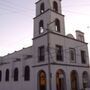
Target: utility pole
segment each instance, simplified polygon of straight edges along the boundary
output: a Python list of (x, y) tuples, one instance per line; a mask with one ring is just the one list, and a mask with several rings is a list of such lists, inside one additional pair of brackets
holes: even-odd
[(53, 21), (48, 24), (47, 25), (47, 44), (48, 42), (47, 46), (48, 58), (48, 70), (49, 82), (49, 90), (52, 90), (52, 84), (51, 79), (52, 75), (51, 71), (51, 67), (50, 64), (51, 66), (50, 61), (50, 42), (49, 44), (50, 40), (49, 35), (50, 32), (49, 25), (53, 24), (55, 21), (56, 20)]
[(50, 59), (50, 50), (49, 46), (50, 48), (49, 37), (49, 27), (48, 26), (50, 25), (47, 25), (47, 46), (48, 58), (48, 70), (49, 82), (49, 90), (52, 90), (52, 86), (51, 83), (52, 85), (51, 80), (51, 72)]
[[(49, 31), (50, 33), (49, 29), (49, 25), (52, 23), (48, 23), (50, 24), (47, 24), (47, 46), (48, 58), (48, 70), (49, 82), (49, 90), (52, 90), (52, 87), (51, 76), (52, 73), (51, 72), (50, 59), (50, 50), (49, 46), (50, 48), (49, 37)], [(50, 0), (49, 1), (50, 8), (49, 6), (50, 10), (51, 8)]]

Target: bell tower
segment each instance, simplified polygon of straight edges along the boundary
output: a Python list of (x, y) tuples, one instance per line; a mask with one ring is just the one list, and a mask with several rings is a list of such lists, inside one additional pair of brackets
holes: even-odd
[[(50, 57), (50, 52), (52, 52), (50, 48), (50, 47), (54, 47), (55, 48), (57, 43), (59, 43), (58, 40), (59, 42), (62, 35), (65, 36), (65, 32), (64, 19), (64, 15), (62, 15), (61, 6), (61, 0), (38, 0), (40, 1), (36, 2), (36, 17), (34, 19), (34, 33), (33, 37), (34, 35), (33, 40), (33, 58), (35, 58), (34, 61), (34, 66), (38, 66), (40, 70), (41, 69), (45, 70), (47, 67), (46, 73), (47, 71), (48, 76), (48, 80), (49, 78), (48, 83), (49, 83), (47, 87), (47, 90), (51, 90), (52, 85), (51, 74), (52, 73), (51, 66), (51, 62), (53, 62), (53, 61)], [(36, 69), (38, 72), (37, 68)]]
[(44, 6), (44, 11), (45, 11), (49, 9), (53, 10), (59, 13), (61, 13), (61, 0), (38, 0), (40, 1), (36, 2), (36, 16), (41, 14), (42, 12), (41, 11), (43, 8), (42, 7)]
[(34, 19), (34, 38), (44, 34), (46, 31), (47, 33), (47, 30), (57, 33), (63, 35), (65, 35), (64, 18), (64, 15), (62, 15), (61, 6), (61, 0), (38, 0), (40, 1), (36, 2), (36, 17)]

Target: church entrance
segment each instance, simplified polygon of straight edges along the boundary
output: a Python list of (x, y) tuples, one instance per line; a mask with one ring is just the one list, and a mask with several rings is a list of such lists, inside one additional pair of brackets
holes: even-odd
[(39, 74), (39, 90), (46, 90), (46, 75), (44, 71), (40, 71)]
[(77, 78), (77, 74), (76, 71), (72, 71), (71, 74), (71, 90), (78, 90)]
[(63, 70), (58, 70), (56, 73), (56, 90), (65, 90), (65, 76)]

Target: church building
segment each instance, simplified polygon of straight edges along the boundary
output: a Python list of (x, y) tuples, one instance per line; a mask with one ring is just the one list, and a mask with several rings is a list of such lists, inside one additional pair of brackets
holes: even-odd
[(34, 26), (33, 41), (33, 45), (29, 47), (23, 49), (19, 51), (15, 51), (14, 53), (6, 55), (7, 56), (0, 57), (0, 90), (90, 90), (89, 87), (90, 81), (89, 62), (88, 47), (88, 43), (86, 43), (84, 37), (84, 33), (79, 30), (76, 30), (76, 38), (71, 34), (66, 35), (65, 33), (65, 29), (64, 16), (62, 13), (61, 4), (62, 0), (40, 0), (36, 2), (36, 16), (34, 19)]

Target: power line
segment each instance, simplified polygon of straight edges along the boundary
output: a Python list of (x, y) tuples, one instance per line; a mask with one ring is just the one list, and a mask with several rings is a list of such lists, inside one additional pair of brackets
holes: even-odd
[[(2, 2), (0, 3), (1, 6), (4, 6), (4, 8), (6, 7), (6, 8), (13, 9), (13, 10), (19, 10), (20, 9), (20, 10), (30, 10), (31, 11), (29, 8), (25, 8), (26, 7), (20, 6), (20, 4), (16, 4), (8, 0), (1, 0)], [(90, 16), (90, 15), (84, 13), (80, 13), (80, 12), (74, 12), (74, 11), (70, 11), (70, 10), (63, 10), (63, 11), (66, 11), (70, 13), (74, 13), (74, 14), (87, 15)], [(7, 10), (7, 9), (4, 9), (4, 10)], [(19, 7), (17, 8), (17, 7)], [(1, 8), (1, 9), (3, 9)], [(33, 11), (33, 10), (32, 11)]]
[[(52, 58), (53, 63), (55, 59), (56, 61), (56, 53), (57, 55), (56, 50), (57, 49), (53, 48), (55, 51), (52, 52), (50, 49), (50, 54), (49, 52), (50, 56), (50, 61)], [(63, 56), (62, 54), (63, 58), (64, 59), (70, 60), (70, 53), (69, 52), (65, 52), (63, 49)], [(32, 57), (37, 60), (38, 59), (38, 55), (36, 56)], [(81, 56), (80, 57), (82, 56), (79, 54), (75, 54), (77, 58), (77, 56)], [(48, 56), (48, 53), (43, 54), (46, 56)], [(89, 57), (87, 56), (86, 55), (86, 60), (89, 60), (87, 58)], [(69, 56), (64, 53), (68, 53), (67, 54), (69, 53)], [(44, 51), (47, 52), (47, 50)], [(9, 54), (10, 55), (13, 53)], [(76, 58), (75, 61), (77, 60)], [(65, 60), (61, 61), (62, 62)], [(50, 46), (49, 48), (51, 48)], [(18, 52), (17, 50), (16, 52)], [(79, 47), (80, 47), (80, 46), (79, 45)], [(82, 47), (82, 46), (81, 45), (81, 47)], [(68, 48), (68, 50), (69, 50), (69, 49)], [(53, 55), (54, 55), (54, 56), (53, 57)]]
[[(9, 12), (16, 12), (18, 11), (16, 10), (21, 10), (17, 12), (19, 12), (22, 11), (23, 12), (28, 11), (33, 12), (33, 10), (29, 9), (24, 9), (26, 10), (22, 9), (18, 8), (20, 9), (15, 8), (11, 8), (11, 6), (7, 7), (0, 7), (0, 9), (5, 10), (7, 10)], [(66, 10), (62, 10), (64, 11), (75, 14), (85, 15), (86, 16), (90, 16), (89, 14), (88, 14), (77, 12)]]
[[(51, 62), (54, 61), (52, 62), (57, 61), (56, 58), (56, 52), (52, 52), (52, 54), (50, 51), (50, 62)], [(63, 59), (60, 61), (58, 62), (64, 62), (66, 60), (70, 60), (68, 61), (72, 60), (70, 58), (70, 53), (69, 56), (64, 53), (63, 53), (62, 57), (63, 55)], [(72, 64), (77, 64), (77, 59), (78, 61), (77, 57), (81, 57), (82, 56), (78, 54), (78, 55), (75, 56), (75, 63)], [(89, 56), (86, 56), (85, 60), (86, 58), (86, 63), (88, 59), (89, 61)], [(35, 56), (34, 59), (38, 60), (38, 56)], [(48, 52), (47, 54), (44, 55), (47, 56), (48, 56)], [(79, 59), (80, 61), (82, 60), (80, 59)], [(68, 51), (67, 53), (69, 53)], [(54, 55), (54, 56), (53, 57), (53, 55)], [(51, 60), (52, 60), (53, 61), (51, 61)], [(88, 64), (88, 63), (87, 62), (87, 64)]]
[[(87, 47), (87, 45), (85, 43), (84, 45), (74, 46), (76, 47), (71, 46), (73, 47), (70, 46), (70, 48), (75, 48), (75, 49), (80, 47), (80, 49), (80, 50), (84, 50), (82, 49), (81, 48), (82, 47)], [(49, 54), (56, 54), (56, 52), (55, 52), (57, 49), (52, 47), (48, 47), (51, 49), (55, 50), (55, 51)], [(65, 51), (70, 50), (69, 48), (68, 49), (64, 49), (63, 52), (68, 53), (70, 53)], [(75, 55), (77, 56), (81, 56), (81, 55), (76, 53)], [(46, 30), (53, 31), (51, 29), (47, 29), (43, 28)], [(86, 57), (90, 57), (88, 56), (86, 55)], [(81, 41), (81, 43), (82, 43), (82, 42)], [(37, 57), (36, 56), (36, 58), (37, 58)], [(67, 58), (67, 57), (66, 56), (66, 58)]]
[(26, 8), (22, 6), (21, 7), (19, 3), (19, 5), (11, 2), (7, 0), (1, 0), (2, 2), (0, 4), (2, 6), (4, 6), (16, 9), (20, 9), (23, 10), (21, 9), (26, 10), (31, 10), (28, 8)]
[(89, 14), (78, 12), (67, 10), (64, 9), (63, 11), (75, 14), (85, 15), (86, 16), (90, 16), (90, 14)]
[[(6, 12), (5, 13), (0, 13), (0, 15), (6, 15), (12, 13), (12, 14), (20, 14), (20, 15), (28, 16), (28, 15), (26, 15), (27, 13), (25, 12), (32, 13), (32, 11), (31, 10), (20, 10), (20, 11), (17, 11), (17, 10), (10, 10), (10, 8), (0, 7), (0, 9), (2, 9), (2, 10), (6, 10)], [(30, 17), (30, 14), (29, 14)], [(21, 14), (22, 13), (22, 14)], [(26, 14), (25, 13), (26, 13)]]
[[(8, 11), (5, 13), (0, 14), (1, 15), (9, 15), (10, 14), (11, 16), (11, 12), (13, 14), (18, 14), (22, 15), (26, 16), (30, 16), (30, 14), (29, 15), (25, 15), (28, 14), (24, 12), (29, 12), (29, 13), (32, 11)], [(7, 10), (7, 9), (6, 8), (6, 10)], [(21, 14), (21, 13), (22, 13), (23, 14)]]
[[(63, 55), (64, 53), (69, 53), (69, 51), (70, 49), (63, 50)], [(57, 49), (53, 48), (55, 51), (50, 54), (56, 54), (56, 51)], [(82, 56), (80, 54), (75, 53), (76, 56)], [(80, 49), (80, 50), (83, 50), (83, 49)], [(86, 57), (89, 57), (86, 55)], [(68, 50), (67, 52), (66, 50)]]
[[(0, 3), (0, 7), (1, 5), (0, 9), (12, 10), (13, 12), (13, 10), (17, 11), (18, 10), (25, 11), (30, 10), (31, 12), (31, 9), (26, 9), (18, 8), (5, 4), (7, 5), (2, 5), (2, 3)], [(32, 11), (33, 11), (33, 10), (32, 9)]]
[[(7, 7), (8, 8), (14, 10), (27, 10), (34, 11), (29, 9), (30, 8), (20, 7), (20, 5), (13, 3), (7, 0), (1, 0), (2, 2), (6, 2), (4, 3), (0, 3), (1, 6), (5, 6), (3, 7), (6, 8), (5, 10), (7, 10)], [(76, 12), (68, 10), (64, 10), (62, 11), (66, 11), (70, 13), (78, 14), (82, 15), (86, 15), (90, 16), (90, 15), (84, 13)], [(2, 9), (1, 7), (0, 9)], [(9, 4), (9, 5), (8, 6), (8, 4)], [(18, 7), (20, 8), (17, 8)]]
[[(0, 2), (0, 7), (1, 5), (0, 9), (4, 11), (4, 10), (8, 12), (9, 14), (9, 12), (14, 13), (29, 12), (32, 12), (33, 10), (26, 8), (19, 8), (21, 7), (17, 8), (17, 5), (13, 5), (11, 4), (13, 3), (9, 2), (6, 0), (3, 2), (7, 1), (8, 2), (8, 3), (3, 3)], [(2, 14), (0, 14), (0, 15), (4, 15)], [(3, 13), (6, 14), (8, 13)], [(9, 6), (8, 4), (9, 3)]]
[[(50, 50), (50, 55), (55, 55), (55, 56), (51, 56), (51, 58), (56, 58), (56, 54), (57, 54), (56, 51), (58, 49), (54, 48), (53, 49), (55, 51), (52, 51)], [(63, 49), (63, 57), (67, 58), (65, 59), (70, 58), (66, 56), (68, 55), (64, 55), (65, 53), (69, 53), (70, 55), (69, 51), (70, 49), (69, 48), (64, 50)], [(76, 53), (75, 54), (76, 57), (79, 56), (81, 57), (81, 55)], [(84, 47), (84, 45), (75, 47), (76, 48), (80, 47)], [(37, 59), (38, 56), (33, 57), (36, 59)], [(86, 55), (86, 59), (87, 58), (90, 56)], [(45, 56), (49, 54), (47, 53), (45, 53)], [(53, 48), (51, 47), (48, 48), (51, 49)], [(47, 51), (48, 50), (44, 51), (47, 52)], [(68, 52), (66, 51), (67, 49), (68, 51)], [(79, 49), (82, 50), (84, 49)], [(74, 47), (73, 46), (73, 48), (74, 48)]]

